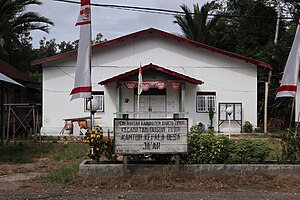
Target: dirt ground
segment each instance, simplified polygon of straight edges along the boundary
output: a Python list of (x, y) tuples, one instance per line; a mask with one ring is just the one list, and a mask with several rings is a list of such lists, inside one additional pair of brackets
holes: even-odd
[[(41, 159), (37, 162), (32, 164), (0, 164), (0, 199), (8, 200), (13, 199), (47, 199), (51, 200), (62, 199), (70, 199), (74, 200), (81, 199), (96, 199), (125, 200), (142, 199), (149, 200), (164, 199), (168, 200), (179, 199), (213, 199), (217, 200), (236, 199), (251, 199), (255, 200), (262, 199), (278, 200), (280, 199), (287, 200), (300, 199), (299, 183), (296, 187), (287, 187), (279, 188), (274, 190), (274, 187), (266, 187), (258, 188), (251, 186), (249, 188), (245, 187), (238, 188), (214, 188), (190, 189), (186, 188), (166, 189), (161, 188), (149, 189), (140, 185), (140, 187), (126, 188), (106, 188), (96, 184), (91, 183), (90, 187), (67, 184), (63, 185), (61, 184), (43, 183), (33, 180), (33, 178), (46, 173), (51, 170), (52, 163), (47, 159)], [(284, 181), (282, 184), (286, 184)]]
[[(161, 176), (154, 174), (155, 177), (147, 177), (129, 178), (130, 180), (115, 178), (112, 182), (112, 187), (102, 184), (106, 181), (101, 176), (98, 180), (79, 178), (72, 182), (65, 184), (44, 183), (35, 179), (37, 177), (48, 173), (57, 168), (60, 164), (50, 158), (39, 158), (36, 162), (27, 164), (14, 164), (0, 163), (0, 200), (22, 199), (66, 199), (79, 200), (90, 199), (129, 200), (138, 199), (149, 200), (164, 199), (168, 200), (179, 199), (183, 199), (187, 200), (194, 199), (200, 200), (211, 199), (219, 200), (240, 199), (258, 200), (262, 199), (279, 200), (279, 199), (286, 200), (300, 199), (300, 175), (293, 174), (275, 175), (271, 176), (258, 174), (242, 176), (230, 176), (225, 174), (222, 178), (220, 175), (211, 176), (199, 181), (199, 179), (192, 180), (192, 176), (188, 176), (184, 174), (179, 178), (172, 179), (172, 173), (167, 173), (162, 176), (165, 180), (170, 178), (169, 182), (162, 183), (163, 187), (148, 187), (159, 182)], [(118, 181), (124, 181), (123, 185), (118, 183)], [(168, 184), (173, 184), (169, 188)]]

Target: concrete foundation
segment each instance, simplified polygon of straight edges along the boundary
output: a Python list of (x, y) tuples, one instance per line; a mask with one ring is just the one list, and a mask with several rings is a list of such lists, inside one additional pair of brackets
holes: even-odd
[[(203, 175), (211, 173), (219, 173), (223, 172), (230, 173), (247, 173), (251, 172), (274, 173), (300, 173), (300, 165), (292, 165), (262, 164), (193, 164), (191, 165), (181, 165), (180, 169), (189, 171), (198, 175)], [(109, 175), (118, 176), (123, 175), (123, 166), (122, 162), (110, 163), (109, 162), (97, 164), (93, 163), (89, 160), (84, 160), (79, 166), (79, 174), (82, 175)], [(165, 168), (175, 167), (175, 165), (153, 164), (132, 164), (128, 163), (127, 168), (127, 174), (139, 174), (151, 171), (161, 170)]]

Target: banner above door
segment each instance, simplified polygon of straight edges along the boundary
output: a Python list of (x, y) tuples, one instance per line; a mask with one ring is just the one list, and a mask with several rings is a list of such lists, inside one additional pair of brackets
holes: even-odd
[[(168, 85), (172, 86), (175, 89), (180, 86), (180, 84), (184, 81), (197, 85), (200, 84), (200, 85), (204, 83), (203, 81), (190, 77), (162, 67), (160, 67), (151, 63), (142, 67), (143, 75), (143, 87), (147, 88), (154, 87), (160, 88), (163, 89)], [(139, 67), (135, 69), (118, 75), (100, 82), (98, 83), (101, 85), (106, 85), (113, 82), (117, 82), (120, 84), (125, 84), (125, 85), (128, 89), (132, 89), (137, 86), (136, 85), (138, 80)]]

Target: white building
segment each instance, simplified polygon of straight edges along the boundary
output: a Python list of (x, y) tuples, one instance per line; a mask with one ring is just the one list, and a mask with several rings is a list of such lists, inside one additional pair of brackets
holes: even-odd
[[(215, 110), (213, 124), (215, 131), (228, 132), (228, 117), (225, 111), (228, 106), (234, 107), (231, 117), (231, 132), (240, 132), (243, 121), (250, 121), (255, 128), (257, 121), (257, 67), (270, 68), (269, 64), (185, 39), (178, 36), (155, 29), (150, 28), (99, 44), (94, 45), (92, 49), (92, 73), (93, 93), (100, 102), (99, 110), (94, 117), (102, 117), (96, 120), (103, 128), (113, 130), (113, 118), (127, 116), (131, 118), (137, 117), (137, 89), (138, 70), (140, 63), (143, 67), (143, 86), (145, 90), (140, 97), (139, 118), (171, 118), (175, 116), (189, 118), (189, 126), (199, 123), (210, 124), (208, 111), (210, 106)], [(69, 94), (74, 84), (76, 57), (77, 51), (66, 53), (32, 62), (33, 66), (43, 65), (43, 116), (42, 133), (54, 135), (59, 134), (64, 124), (64, 119), (71, 118), (86, 117), (90, 115), (86, 108), (86, 101), (82, 99), (77, 99), (71, 102)]]

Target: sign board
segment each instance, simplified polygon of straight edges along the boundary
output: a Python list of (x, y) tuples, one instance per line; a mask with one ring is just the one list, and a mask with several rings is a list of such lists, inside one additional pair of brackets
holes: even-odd
[[(225, 121), (229, 121), (230, 120), (236, 122), (241, 128), (241, 133), (242, 131), (242, 103), (233, 103), (227, 102), (229, 103), (219, 103), (219, 113), (218, 132), (220, 131), (220, 127)], [(233, 113), (230, 115), (228, 115), (228, 113), (226, 111), (228, 107), (230, 107), (233, 109)]]
[(146, 154), (150, 153), (157, 154), (161, 154), (165, 153), (168, 154), (187, 153), (188, 118), (175, 118), (173, 119), (114, 119), (114, 129), (115, 149), (115, 153), (126, 154)]
[[(231, 120), (241, 121), (242, 119), (242, 103), (219, 103), (219, 120), (222, 121), (226, 121), (230, 119)], [(226, 112), (226, 110), (228, 107), (232, 107), (233, 108), (233, 112), (229, 117), (228, 114)]]

